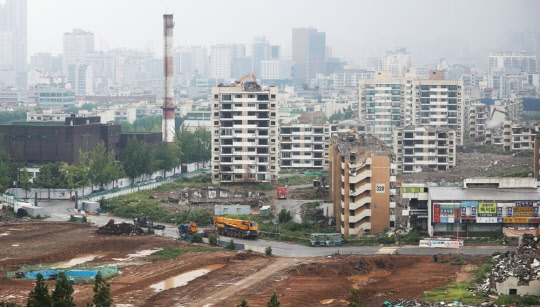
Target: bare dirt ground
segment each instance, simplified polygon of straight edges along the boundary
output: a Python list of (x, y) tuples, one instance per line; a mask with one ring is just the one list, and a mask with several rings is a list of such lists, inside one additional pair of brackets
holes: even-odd
[[(96, 228), (81, 224), (67, 223), (32, 222), (17, 224), (0, 225), (0, 300), (25, 304), (28, 293), (33, 287), (31, 280), (5, 279), (5, 271), (15, 270), (24, 264), (52, 263), (69, 260), (82, 255), (94, 255), (93, 263), (116, 263), (122, 273), (111, 279), (111, 293), (116, 304), (128, 304), (132, 306), (235, 306), (246, 298), (251, 306), (265, 306), (274, 291), (278, 294), (282, 306), (347, 306), (351, 288), (358, 289), (364, 306), (380, 306), (383, 301), (400, 298), (420, 298), (424, 292), (455, 280), (462, 266), (445, 263), (434, 263), (430, 256), (381, 255), (367, 256), (340, 256), (313, 258), (293, 258), (271, 257), (239, 251), (227, 251), (217, 247), (215, 252), (188, 253), (171, 260), (151, 260), (152, 256), (141, 257), (128, 260), (117, 259), (145, 250), (168, 247), (189, 248), (195, 246), (169, 238), (153, 236), (100, 236), (95, 233)], [(202, 269), (207, 271), (186, 284), (161, 291), (156, 290), (151, 286), (181, 274), (198, 272)], [(93, 285), (74, 285), (76, 305), (84, 306), (91, 301)], [(50, 288), (54, 288), (54, 282), (47, 282)], [(482, 260), (467, 259), (473, 262)]]

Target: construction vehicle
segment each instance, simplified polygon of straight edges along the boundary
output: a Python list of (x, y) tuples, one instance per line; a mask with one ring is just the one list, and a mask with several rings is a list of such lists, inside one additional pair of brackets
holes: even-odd
[(163, 225), (154, 225), (152, 221), (147, 220), (146, 216), (141, 218), (135, 218), (134, 221), (134, 225), (135, 225), (141, 228), (149, 228), (159, 230), (164, 230), (166, 227)]
[(179, 233), (182, 235), (193, 235), (193, 234), (198, 232), (198, 227), (196, 223), (192, 221), (190, 223), (182, 224), (178, 227)]
[(216, 231), (219, 235), (223, 235), (233, 237), (243, 238), (250, 239), (257, 239), (259, 228), (258, 223), (250, 220), (244, 220), (229, 218), (218, 216), (214, 216), (214, 222)]
[(238, 81), (237, 81), (235, 86), (237, 87), (241, 87), (243, 85), (244, 81), (250, 78), (252, 78), (254, 83), (256, 83), (256, 78), (255, 73), (252, 73), (243, 77)]
[(285, 187), (277, 187), (276, 190), (277, 194), (277, 198), (280, 199), (287, 199), (287, 188)]

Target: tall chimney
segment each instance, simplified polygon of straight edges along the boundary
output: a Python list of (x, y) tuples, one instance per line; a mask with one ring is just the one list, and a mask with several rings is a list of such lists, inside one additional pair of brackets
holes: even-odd
[(162, 126), (163, 142), (169, 145), (173, 144), (175, 133), (175, 120), (174, 91), (173, 44), (173, 31), (174, 23), (172, 14), (164, 14), (163, 17), (164, 53), (164, 90)]

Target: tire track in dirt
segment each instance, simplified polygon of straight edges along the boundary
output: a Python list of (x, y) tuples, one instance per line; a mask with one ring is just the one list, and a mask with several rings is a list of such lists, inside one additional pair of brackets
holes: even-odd
[(297, 260), (293, 258), (280, 257), (273, 263), (261, 270), (247, 277), (216, 292), (212, 293), (204, 297), (200, 297), (196, 300), (183, 306), (202, 306), (206, 307), (215, 306), (219, 303), (241, 291), (251, 287), (266, 280), (273, 275), (286, 269), (295, 264)]

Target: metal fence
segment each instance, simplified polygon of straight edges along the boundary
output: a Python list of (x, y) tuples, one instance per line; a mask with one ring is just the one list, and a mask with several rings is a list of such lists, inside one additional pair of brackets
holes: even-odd
[(164, 178), (156, 179), (145, 182), (137, 183), (131, 186), (98, 192), (96, 192), (86, 196), (87, 199), (93, 201), (98, 201), (101, 199), (108, 199), (124, 195), (133, 193), (138, 191), (143, 190), (153, 189), (164, 184), (172, 182), (179, 178), (191, 178), (199, 176), (207, 172), (209, 169), (201, 169), (186, 173), (182, 173), (172, 176)]

